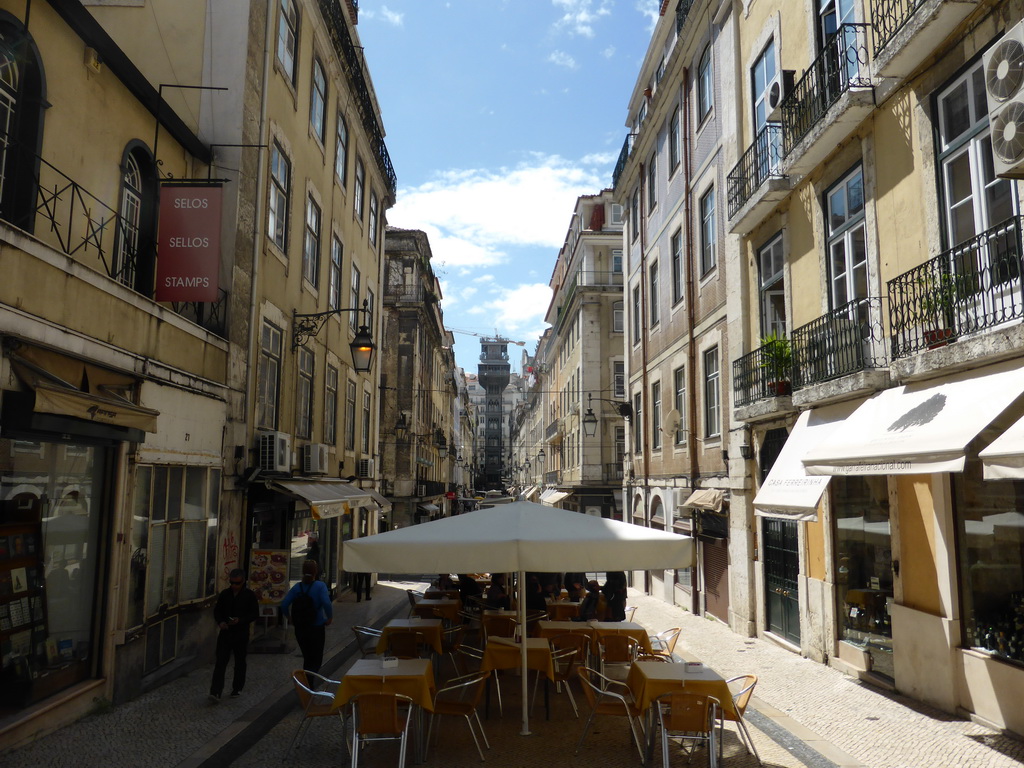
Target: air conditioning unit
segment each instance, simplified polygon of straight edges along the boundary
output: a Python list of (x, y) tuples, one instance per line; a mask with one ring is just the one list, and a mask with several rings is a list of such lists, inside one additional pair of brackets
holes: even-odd
[(416, 487), (416, 495), (420, 497), (426, 496), (426, 484), (418, 484)]
[(374, 459), (359, 459), (356, 464), (356, 475), (360, 478), (373, 478), (375, 474), (375, 466)]
[(328, 470), (328, 449), (330, 447), (326, 444), (307, 444), (302, 447), (302, 469), (304, 474), (325, 474)]
[(1009, 30), (998, 43), (983, 54), (985, 85), (988, 107), (995, 174), (1002, 177), (1024, 178), (1024, 21)]
[(782, 111), (781, 106), (786, 97), (792, 93), (795, 83), (795, 70), (780, 70), (768, 85), (766, 101), (768, 113), (767, 118), (768, 122), (779, 122), (782, 118)]
[(287, 473), (291, 472), (291, 436), (281, 432), (271, 431), (259, 433), (257, 438), (258, 458), (260, 469), (266, 472)]

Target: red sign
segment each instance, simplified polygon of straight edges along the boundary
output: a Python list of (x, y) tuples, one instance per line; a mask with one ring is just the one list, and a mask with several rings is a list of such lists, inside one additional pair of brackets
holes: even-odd
[(214, 185), (166, 185), (161, 188), (160, 207), (159, 243), (155, 300), (168, 302), (210, 302), (218, 300), (222, 188)]
[(456, 496), (455, 492), (450, 491), (445, 493), (446, 499), (453, 500), (457, 497)]

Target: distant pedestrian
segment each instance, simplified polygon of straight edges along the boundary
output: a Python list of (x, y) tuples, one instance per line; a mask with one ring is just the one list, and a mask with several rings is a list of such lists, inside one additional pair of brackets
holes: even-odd
[(246, 675), (246, 658), (250, 626), (259, 616), (258, 600), (254, 592), (245, 586), (245, 571), (233, 568), (229, 575), (229, 587), (220, 592), (214, 608), (214, 618), (220, 630), (217, 638), (216, 659), (209, 695), (211, 701), (219, 701), (223, 691), (228, 660), (234, 655), (234, 665), (231, 698), (238, 698), (244, 687)]
[(281, 615), (286, 618), (291, 618), (291, 622), (294, 627), (296, 640), (303, 655), (303, 669), (317, 674), (322, 666), (326, 634), (326, 627), (333, 622), (333, 608), (326, 584), (318, 578), (320, 569), (314, 560), (305, 560), (302, 567), (302, 580), (292, 586), (280, 605)]
[(356, 601), (360, 602), (364, 594), (367, 601), (371, 600), (370, 589), (371, 591), (371, 574), (364, 572), (353, 573), (352, 585), (356, 595)]

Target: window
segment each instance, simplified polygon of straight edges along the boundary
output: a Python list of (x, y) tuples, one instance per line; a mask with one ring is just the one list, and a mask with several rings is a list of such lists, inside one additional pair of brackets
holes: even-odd
[(611, 217), (610, 221), (612, 224), (621, 225), (623, 221), (623, 206), (613, 203), (611, 206)]
[[(1016, 214), (1018, 207), (1014, 192), (1014, 184), (1009, 179), (994, 177), (991, 132), (988, 120), (983, 63), (979, 63), (941, 92), (938, 98), (940, 174), (946, 241), (949, 246), (956, 246), (980, 234)], [(951, 264), (952, 269), (992, 270), (995, 253), (972, 249), (965, 255), (980, 262), (972, 265)], [(1010, 249), (1019, 260), (1019, 245), (1014, 244)]]
[(656, 171), (657, 165), (657, 153), (651, 155), (647, 171), (647, 190), (648, 212), (652, 211), (657, 206), (657, 175)]
[(615, 301), (612, 306), (613, 324), (612, 328), (613, 332), (620, 333), (623, 331), (624, 319), (623, 301)]
[(365, 185), (365, 169), (362, 160), (357, 157), (356, 162), (354, 196), (354, 212), (355, 216), (359, 221), (363, 220), (364, 199)]
[(652, 450), (661, 450), (661, 439), (662, 406), (661, 399), (661, 386), (660, 382), (655, 382), (651, 384), (651, 446)]
[(704, 404), (705, 420), (705, 438), (721, 436), (721, 407), (720, 378), (718, 348), (715, 347), (703, 352), (705, 400)]
[[(350, 292), (350, 303), (352, 308), (356, 308), (360, 306), (360, 285), (361, 277), (359, 269), (353, 264), (352, 268)], [(362, 312), (349, 312), (350, 318), (350, 324), (353, 329), (358, 329), (362, 319)]]
[(320, 254), (321, 222), (321, 211), (311, 194), (307, 200), (303, 254), (303, 278), (315, 288), (319, 288)]
[(672, 301), (674, 305), (681, 301), (683, 297), (683, 270), (682, 237), (681, 228), (672, 235), (670, 242), (671, 255)]
[(768, 121), (768, 116), (770, 109), (768, 105), (768, 92), (776, 74), (776, 59), (774, 38), (767, 43), (764, 50), (752, 67), (754, 127), (755, 136), (764, 128)]
[(631, 240), (635, 240), (638, 236), (639, 230), (639, 211), (640, 191), (638, 187), (633, 193), (630, 205), (630, 234)]
[(762, 335), (766, 336), (774, 333), (781, 338), (788, 336), (786, 323), (783, 270), (784, 265), (783, 240), (781, 232), (758, 251), (758, 259), (760, 274), (760, 291), (761, 325)]
[(686, 418), (687, 410), (686, 395), (685, 370), (682, 366), (674, 370), (673, 375), (674, 397), (674, 409), (679, 413), (678, 424), (674, 437), (674, 444), (679, 445), (684, 444), (686, 431)]
[(643, 424), (642, 415), (642, 395), (638, 393), (634, 395), (634, 401), (632, 427), (634, 442), (634, 453), (640, 453), (642, 449), (642, 430), (641, 425)]
[(711, 188), (700, 200), (700, 210), (701, 220), (700, 229), (701, 251), (701, 277), (705, 276), (708, 272), (715, 268), (717, 262), (716, 239), (715, 203), (714, 188)]
[(621, 274), (623, 270), (623, 254), (621, 249), (613, 249), (611, 253), (612, 257), (612, 272), (615, 274)]
[(296, 437), (309, 439), (312, 435), (314, 362), (313, 353), (306, 348), (300, 347), (297, 352), (298, 378), (296, 390)]
[(620, 465), (624, 463), (626, 456), (626, 447), (625, 426), (615, 426), (615, 444), (614, 448), (615, 452), (615, 462)]
[(680, 166), (680, 113), (677, 107), (673, 112), (670, 122), (668, 134), (669, 148), (669, 174), (673, 173)]
[(652, 328), (658, 325), (660, 321), (659, 280), (659, 264), (656, 260), (649, 268), (649, 302), (650, 324)]
[(624, 361), (618, 360), (613, 362), (613, 397), (617, 399), (625, 398), (625, 365)]
[(335, 236), (332, 238), (330, 272), (329, 276), (328, 309), (341, 309), (343, 247), (339, 238)]
[(325, 385), (324, 435), (325, 442), (330, 445), (335, 445), (337, 441), (337, 416), (339, 371), (335, 366), (328, 365), (326, 370)]
[(837, 309), (856, 299), (862, 299), (868, 297), (868, 285), (863, 178), (862, 168), (858, 167), (826, 193), (826, 223), (828, 239), (828, 263), (832, 308)]
[(641, 312), (640, 287), (634, 285), (633, 292), (632, 321), (632, 339), (634, 344), (639, 343), (641, 331), (641, 321), (642, 317)]
[(312, 68), (312, 78), (310, 108), (310, 125), (318, 141), (323, 145), (326, 135), (326, 120), (327, 86), (325, 71), (320, 61), (314, 58)]
[(369, 328), (373, 328), (374, 321), (375, 301), (374, 293), (369, 289), (366, 290), (366, 304), (367, 314), (364, 315), (360, 312), (359, 324), (361, 325), (365, 324)]
[(362, 420), (362, 442), (361, 449), (364, 454), (368, 454), (370, 450), (371, 424), (371, 394), (365, 391), (363, 395)]
[(290, 82), (295, 83), (295, 62), (298, 46), (298, 15), (295, 0), (280, 0), (277, 53), (277, 59)]
[(704, 119), (712, 109), (714, 101), (714, 91), (712, 61), (712, 48), (709, 44), (705, 49), (698, 66), (697, 77), (697, 95), (698, 123)]
[(377, 241), (378, 219), (378, 199), (375, 192), (370, 192), (369, 205), (368, 234), (370, 245), (376, 245)]
[(258, 427), (276, 430), (282, 348), (282, 331), (272, 324), (265, 321), (262, 328), (260, 357), (258, 375), (257, 410)]
[[(115, 248), (111, 276), (123, 285), (147, 296), (152, 296), (155, 255), (152, 245), (155, 241), (157, 185), (155, 165), (149, 152), (133, 141), (134, 145), (124, 154), (118, 227), (115, 231)], [(0, 127), (13, 130), (13, 126), (4, 126), (5, 122), (11, 115), (0, 108)], [(0, 155), (0, 187), (3, 183), (4, 161)], [(0, 74), (0, 105), (3, 105), (3, 76)], [(8, 136), (6, 141), (0, 138), (0, 145), (15, 142), (15, 136)], [(6, 171), (15, 171), (12, 180), (21, 180), (15, 168), (7, 166)]]
[(351, 451), (355, 451), (356, 427), (356, 384), (348, 380), (346, 390), (345, 419), (345, 448)]
[(348, 141), (348, 132), (347, 123), (340, 111), (337, 116), (336, 148), (335, 167), (335, 173), (342, 187), (345, 188), (347, 181)]
[(284, 252), (287, 247), (287, 228), (288, 204), (290, 185), (290, 162), (283, 152), (279, 144), (275, 140), (271, 152), (271, 179), (268, 206), (268, 231), (275, 245)]

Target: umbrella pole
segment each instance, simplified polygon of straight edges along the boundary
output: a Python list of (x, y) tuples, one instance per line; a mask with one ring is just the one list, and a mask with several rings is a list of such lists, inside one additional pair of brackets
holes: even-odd
[(519, 571), (517, 588), (518, 598), (517, 605), (518, 621), (520, 629), (521, 673), (522, 721), (521, 735), (530, 735), (529, 724), (528, 668), (527, 663), (527, 637), (525, 617), (526, 613), (525, 606), (525, 571)]

